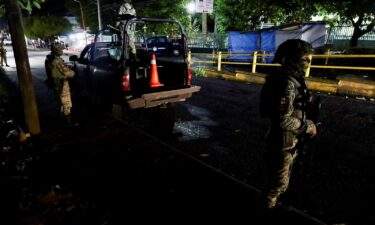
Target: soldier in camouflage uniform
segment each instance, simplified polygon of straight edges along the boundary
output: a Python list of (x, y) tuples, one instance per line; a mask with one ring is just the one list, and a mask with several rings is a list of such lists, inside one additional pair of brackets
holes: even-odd
[(71, 124), (71, 111), (72, 105), (70, 89), (69, 85), (68, 78), (72, 78), (75, 74), (73, 70), (72, 70), (65, 64), (63, 59), (60, 57), (63, 53), (63, 45), (56, 42), (51, 44), (51, 53), (47, 57), (45, 63), (45, 67), (47, 76), (54, 82), (52, 87), (56, 94), (59, 103), (60, 113), (64, 118), (68, 124)]
[[(131, 1), (125, 0), (119, 8), (118, 12), (118, 16), (124, 18), (122, 19), (128, 20), (136, 16), (136, 12), (134, 8), (131, 3)], [(134, 31), (135, 29), (135, 24), (134, 24), (130, 26), (130, 27), (127, 31), (128, 36), (129, 40), (129, 45), (130, 51), (132, 54), (132, 56), (136, 58), (136, 48), (134, 43), (135, 41)], [(121, 34), (123, 34), (123, 25), (125, 25), (121, 22), (116, 25), (120, 27)]]
[(7, 51), (4, 46), (4, 39), (2, 39), (0, 45), (0, 59), (1, 57), (0, 62), (1, 66), (4, 66), (4, 61), (6, 66), (6, 67), (10, 67), (9, 66), (7, 62)]
[(281, 44), (278, 48), (275, 54), (274, 63), (281, 63), (281, 69), (279, 74), (271, 74), (266, 78), (266, 82), (263, 86), (261, 93), (260, 111), (262, 115), (270, 118), (270, 126), (266, 141), (266, 147), (267, 179), (266, 186), (262, 194), (263, 200), (266, 208), (271, 209), (275, 207), (280, 195), (286, 191), (288, 187), (293, 164), (299, 152), (303, 147), (303, 138), (311, 138), (316, 135), (317, 131), (315, 124), (310, 120), (306, 118), (306, 111), (310, 95), (305, 82), (304, 75), (310, 60), (308, 56), (312, 51), (311, 45), (304, 41), (297, 39), (291, 39)]

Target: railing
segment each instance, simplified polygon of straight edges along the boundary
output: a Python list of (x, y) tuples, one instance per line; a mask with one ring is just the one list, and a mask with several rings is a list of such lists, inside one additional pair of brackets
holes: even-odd
[[(258, 51), (255, 51), (251, 54), (238, 54), (217, 52), (212, 52), (211, 54), (203, 53), (191, 53), (189, 50), (188, 57), (189, 63), (198, 63), (209, 64), (214, 65), (215, 63), (217, 67), (217, 71), (221, 71), (222, 64), (233, 65), (251, 65), (251, 72), (256, 73), (257, 66), (281, 66), (280, 64), (266, 63), (266, 58), (272, 58), (275, 56), (272, 54), (266, 54), (262, 51), (260, 51), (264, 53), (258, 53)], [(306, 70), (305, 77), (309, 77), (311, 68), (332, 69), (357, 70), (375, 70), (375, 67), (350, 66), (327, 65), (329, 60), (329, 59), (336, 58), (375, 58), (375, 54), (367, 54), (363, 55), (355, 54), (340, 54), (342, 55), (334, 54), (329, 54), (329, 51), (328, 54), (313, 54), (309, 55), (310, 62)], [(227, 56), (242, 56), (249, 57), (249, 61), (243, 62), (230, 61), (230, 57)], [(325, 59), (324, 65), (312, 65), (313, 59)], [(205, 59), (198, 59), (202, 57)], [(195, 56), (195, 58), (192, 57)]]

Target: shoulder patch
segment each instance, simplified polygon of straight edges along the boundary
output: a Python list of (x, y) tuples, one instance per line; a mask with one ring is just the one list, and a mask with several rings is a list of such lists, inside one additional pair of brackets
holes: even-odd
[(280, 109), (282, 110), (286, 110), (289, 106), (291, 101), (291, 97), (290, 96), (286, 96), (286, 97), (281, 98), (280, 105)]

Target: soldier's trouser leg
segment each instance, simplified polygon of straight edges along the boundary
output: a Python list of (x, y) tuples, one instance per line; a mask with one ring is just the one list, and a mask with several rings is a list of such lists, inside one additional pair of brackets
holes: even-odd
[(285, 148), (283, 149), (275, 149), (269, 150), (268, 161), (269, 168), (268, 169), (268, 179), (266, 188), (264, 193), (265, 203), (265, 207), (270, 208), (274, 208), (280, 195), (286, 191), (288, 187), (291, 173), (294, 161), (297, 156), (297, 151), (293, 148)]
[(60, 110), (63, 115), (66, 116), (70, 115), (72, 106), (70, 90), (68, 81), (65, 80), (63, 86), (62, 90), (60, 94), (61, 107)]
[(129, 33), (128, 32), (129, 40), (129, 46), (132, 54), (135, 55), (136, 55), (136, 48), (134, 42), (135, 42), (134, 31), (128, 31)]

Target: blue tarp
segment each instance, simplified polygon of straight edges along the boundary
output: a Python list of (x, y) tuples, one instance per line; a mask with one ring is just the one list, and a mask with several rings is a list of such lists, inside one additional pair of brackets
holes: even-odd
[(247, 33), (239, 32), (229, 32), (229, 52), (230, 54), (229, 59), (232, 61), (250, 61), (252, 60), (252, 56), (238, 56), (232, 55), (233, 53), (240, 54), (252, 54), (254, 50), (258, 50), (258, 32), (245, 32)]
[[(258, 50), (264, 51), (265, 54), (274, 54), (276, 50), (275, 41), (275, 31), (265, 31), (261, 32), (261, 44)], [(263, 58), (265, 63), (272, 63), (273, 59), (273, 57), (265, 57)]]
[[(291, 27), (286, 29), (277, 29), (261, 30), (257, 32), (229, 32), (229, 52), (230, 54), (229, 59), (232, 61), (237, 61), (248, 62), (252, 60), (253, 56), (237, 56), (234, 54), (253, 54), (254, 51), (259, 51), (259, 53), (264, 53), (260, 51), (265, 51), (266, 54), (274, 54), (278, 46), (283, 42), (289, 39), (301, 39), (306, 41), (312, 44), (313, 48), (316, 48), (325, 45), (325, 31), (326, 31), (324, 23), (304, 23), (306, 24)], [(262, 62), (271, 63), (274, 59), (271, 57), (266, 57), (257, 62)]]

